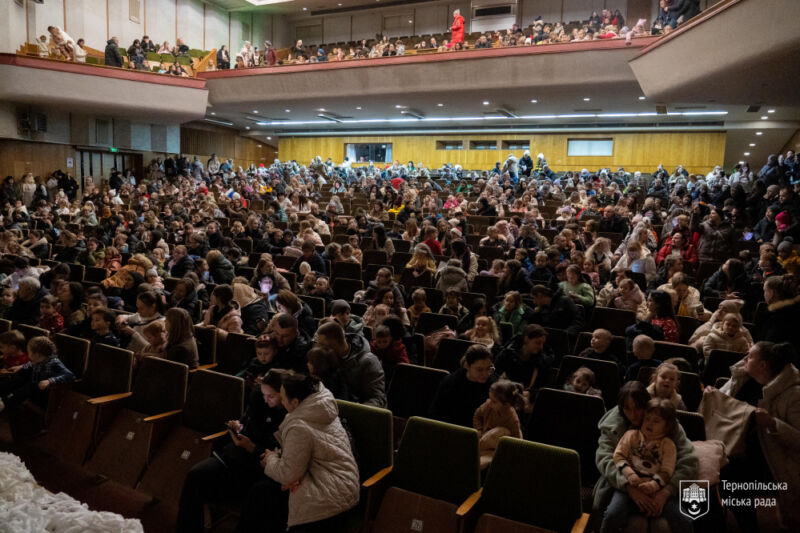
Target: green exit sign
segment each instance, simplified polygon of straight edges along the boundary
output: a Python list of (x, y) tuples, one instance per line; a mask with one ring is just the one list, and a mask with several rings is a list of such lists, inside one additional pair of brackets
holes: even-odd
[(118, 151), (118, 149), (114, 147), (110, 147), (110, 151), (113, 153), (119, 152)]

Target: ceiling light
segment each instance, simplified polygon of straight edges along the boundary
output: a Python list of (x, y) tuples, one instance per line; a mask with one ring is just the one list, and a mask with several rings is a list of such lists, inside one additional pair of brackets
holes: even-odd
[(305, 7), (302, 8), (303, 11), (307, 11), (307, 8)]
[(763, 120), (767, 120), (769, 118), (767, 117), (769, 116), (765, 115), (760, 117), (762, 121)]
[(404, 107), (404, 106), (398, 104), (394, 106), (396, 107), (394, 108), (400, 109)]
[(246, 126), (245, 128), (246, 130), (250, 130), (250, 126)]
[(260, 144), (257, 146), (260, 148), (263, 146)]
[(319, 108), (318, 111), (323, 112), (327, 111), (326, 110), (325, 108)]
[(210, 111), (210, 115), (214, 116), (215, 114), (216, 116), (216, 113), (212, 111), (211, 113)]
[(750, 148), (751, 147), (755, 147), (757, 145), (754, 143), (749, 143)]
[(334, 115), (327, 113), (320, 113), (316, 116), (332, 122), (341, 123), (342, 119)]
[(774, 109), (769, 109), (767, 112), (771, 114), (774, 113), (775, 113), (776, 110)]
[(356, 108), (357, 110), (361, 110), (362, 108), (361, 106), (357, 106)]
[(270, 136), (265, 137), (268, 139), (266, 140), (272, 140), (272, 137)]
[(592, 99), (588, 97), (584, 97), (583, 100), (583, 101), (588, 102)]
[(483, 101), (483, 105), (488, 105), (491, 103), (488, 101)]
[(750, 152), (744, 152), (744, 154), (742, 155), (746, 156), (750, 156)]
[(437, 103), (438, 108), (439, 107), (443, 107), (445, 105), (442, 103)]
[(273, 4), (284, 3), (289, 1), (291, 0), (247, 0), (248, 3), (258, 6), (268, 5)]
[(418, 120), (425, 118), (425, 115), (421, 112), (412, 109), (408, 109), (406, 110), (402, 110), (401, 113), (402, 115), (414, 118)]
[(214, 119), (204, 118), (204, 121), (216, 124), (228, 126), (233, 126), (233, 123), (229, 121), (219, 120)]
[(745, 161), (739, 161), (740, 166), (741, 165), (745, 164)]
[(763, 135), (763, 132), (759, 131), (755, 133), (758, 137), (759, 136)]
[(257, 114), (260, 112), (257, 110), (253, 110), (254, 115), (255, 114)]
[(639, 96), (638, 99), (640, 100), (644, 100), (647, 98), (644, 96)]
[(533, 99), (529, 102), (536, 104), (534, 103), (538, 103), (538, 100), (536, 99)]
[(339, 5), (341, 8), (342, 4), (343, 3), (338, 3), (338, 7)]
[(288, 113), (292, 110), (289, 109), (285, 109), (285, 112)]

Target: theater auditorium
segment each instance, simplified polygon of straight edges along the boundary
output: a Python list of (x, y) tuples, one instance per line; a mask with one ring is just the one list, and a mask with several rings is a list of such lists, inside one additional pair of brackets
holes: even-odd
[(0, 533), (542, 533), (778, 533), (800, 531), (800, 59), (800, 1), (782, 0), (1, 0), (0, 5)]

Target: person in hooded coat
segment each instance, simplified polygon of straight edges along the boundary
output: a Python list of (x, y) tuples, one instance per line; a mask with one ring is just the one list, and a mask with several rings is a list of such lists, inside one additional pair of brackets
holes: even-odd
[(445, 267), (439, 271), (436, 286), (437, 289), (445, 293), (450, 289), (454, 289), (463, 292), (468, 292), (469, 288), (467, 278), (467, 274), (461, 267), (462, 262), (458, 259), (450, 259)]
[(465, 18), (461, 14), (459, 9), (456, 9), (453, 14), (454, 18), (451, 28), (451, 36), (450, 45), (454, 46), (458, 43), (463, 43), (464, 39), (465, 31)]
[(234, 296), (234, 300), (238, 305), (240, 310), (242, 323), (242, 329), (245, 334), (256, 336), (262, 333), (268, 324), (269, 318), (269, 309), (266, 300), (260, 295), (256, 293), (252, 287), (242, 283), (234, 283), (233, 288)]
[(209, 273), (216, 284), (231, 284), (235, 276), (235, 270), (233, 265), (228, 259), (224, 257), (221, 251), (217, 250), (212, 250), (207, 253), (206, 259), (209, 269)]
[(206, 327), (215, 327), (217, 330), (217, 335), (224, 340), (228, 333), (243, 333), (241, 313), (237, 303), (233, 299), (234, 293), (230, 285), (223, 284), (216, 286), (211, 295), (210, 306), (206, 311), (202, 322), (197, 326)]

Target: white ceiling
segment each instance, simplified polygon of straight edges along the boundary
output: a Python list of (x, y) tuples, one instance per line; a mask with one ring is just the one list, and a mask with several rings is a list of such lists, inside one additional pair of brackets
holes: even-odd
[[(293, 0), (278, 3), (259, 6), (252, 4), (246, 0), (205, 0), (206, 3), (215, 5), (221, 8), (232, 11), (251, 10), (256, 10), (274, 13), (296, 15), (305, 13), (309, 14), (315, 10), (366, 8), (372, 7), (373, 2), (378, 8), (382, 2), (383, 4), (392, 0)], [(302, 8), (306, 8), (305, 12)]]

